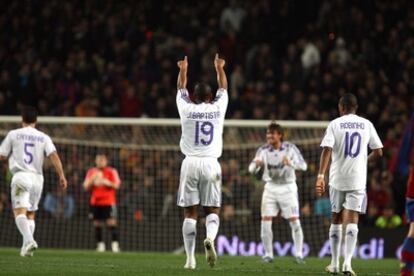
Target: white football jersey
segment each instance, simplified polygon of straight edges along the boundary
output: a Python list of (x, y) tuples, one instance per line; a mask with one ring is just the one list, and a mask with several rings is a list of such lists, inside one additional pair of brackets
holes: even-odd
[(9, 169), (13, 174), (20, 171), (37, 173), (38, 174), (43, 174), (42, 168), (45, 154), (47, 157), (56, 150), (56, 149), (50, 137), (44, 133), (32, 127), (24, 127), (22, 128), (16, 129), (9, 132), (3, 141), (0, 147), (0, 155), (9, 157)]
[(320, 147), (328, 147), (332, 148), (332, 153), (329, 177), (329, 185), (340, 191), (364, 189), (366, 187), (367, 173), (367, 167), (368, 147), (371, 149), (378, 149), (383, 147), (382, 143), (372, 123), (368, 120), (354, 114), (347, 114), (336, 119), (330, 122), (326, 130), (326, 132)]
[(183, 154), (187, 156), (210, 157), (218, 158), (222, 155), (223, 140), (222, 136), (223, 134), (224, 120), (228, 102), (228, 92), (224, 89), (218, 89), (215, 99), (210, 103), (195, 104), (190, 100), (188, 92), (186, 89), (178, 89), (176, 100), (180, 117), (182, 132), (180, 143), (180, 147)]
[[(255, 160), (261, 160), (264, 164), (264, 168), (263, 173), (262, 180), (268, 183), (279, 184), (288, 184), (296, 182), (296, 177), (295, 170), (300, 170), (305, 171), (307, 168), (307, 164), (303, 158), (298, 148), (293, 144), (289, 142), (284, 141), (279, 149), (275, 149), (272, 145), (266, 144), (261, 147), (257, 150), (256, 155), (249, 167), (249, 171), (252, 173), (256, 170), (255, 165)], [(283, 165), (283, 157), (286, 156), (291, 162), (291, 166)]]

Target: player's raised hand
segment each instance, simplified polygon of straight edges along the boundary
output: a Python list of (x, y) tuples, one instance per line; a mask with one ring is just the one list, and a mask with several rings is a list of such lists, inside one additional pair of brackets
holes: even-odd
[(225, 60), (220, 58), (219, 57), (218, 53), (216, 53), (214, 61), (214, 64), (217, 69), (219, 68), (223, 68), (225, 65)]
[(186, 55), (183, 60), (179, 60), (177, 63), (177, 67), (178, 66), (180, 70), (186, 70), (188, 67), (188, 60)]
[(320, 177), (318, 177), (316, 183), (315, 188), (317, 196), (319, 196), (319, 197), (323, 195), (325, 191), (325, 182), (324, 178)]

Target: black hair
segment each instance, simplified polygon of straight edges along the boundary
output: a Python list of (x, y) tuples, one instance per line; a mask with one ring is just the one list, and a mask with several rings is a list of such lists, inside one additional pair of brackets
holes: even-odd
[(23, 106), (21, 110), (21, 114), (23, 123), (29, 124), (36, 123), (37, 121), (37, 111), (35, 107), (29, 106)]
[(356, 110), (358, 107), (357, 99), (355, 95), (350, 93), (346, 93), (340, 98), (339, 103), (346, 111), (349, 111)]
[(284, 135), (284, 128), (279, 124), (278, 124), (274, 121), (270, 122), (270, 123), (267, 128), (268, 131), (271, 132), (277, 131), (282, 136), (281, 140), (283, 141)]
[(208, 101), (210, 98), (211, 100), (212, 94), (211, 89), (209, 85), (202, 83), (198, 83), (195, 85), (194, 92), (194, 98), (196, 103), (200, 103)]

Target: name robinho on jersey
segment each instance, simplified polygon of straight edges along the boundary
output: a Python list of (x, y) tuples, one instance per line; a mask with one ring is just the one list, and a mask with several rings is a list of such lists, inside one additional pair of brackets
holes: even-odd
[(361, 122), (343, 122), (345, 123), (340, 123), (340, 128), (343, 129), (365, 129), (365, 124)]

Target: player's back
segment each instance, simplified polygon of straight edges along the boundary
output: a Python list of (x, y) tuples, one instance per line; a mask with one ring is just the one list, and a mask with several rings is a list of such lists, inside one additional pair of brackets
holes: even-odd
[(372, 123), (368, 120), (354, 114), (347, 114), (332, 121), (327, 128), (327, 132), (322, 142), (321, 146), (328, 146), (332, 147), (332, 161), (330, 169), (330, 184), (340, 190), (349, 190), (365, 188), (367, 171), (368, 145), (371, 149), (382, 148), (382, 144)]
[(39, 174), (42, 174), (42, 168), (45, 155), (48, 155), (56, 150), (49, 136), (42, 132), (32, 127), (24, 127), (13, 130), (8, 133), (2, 146), (2, 150), (8, 150), (11, 155), (9, 158), (9, 167), (12, 173), (15, 173), (20, 171), (31, 172)]
[[(181, 151), (187, 156), (206, 157), (210, 157), (217, 158), (221, 156), (223, 143), (222, 139), (225, 115), (228, 102), (227, 90), (222, 89), (217, 90), (217, 98), (211, 103), (205, 103), (195, 104), (188, 101), (183, 101), (177, 100), (180, 116), (182, 130), (182, 134), (180, 142)], [(180, 89), (178, 94), (182, 93)], [(184, 93), (189, 93), (185, 91)]]

